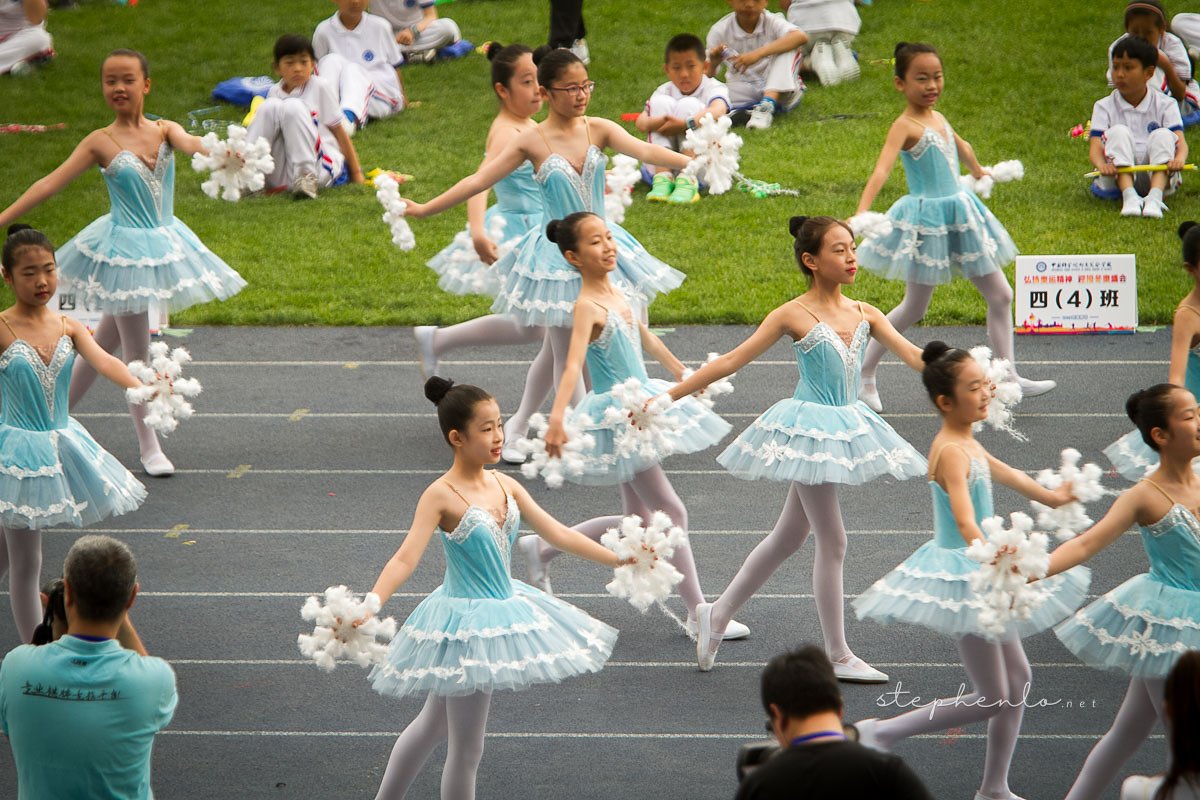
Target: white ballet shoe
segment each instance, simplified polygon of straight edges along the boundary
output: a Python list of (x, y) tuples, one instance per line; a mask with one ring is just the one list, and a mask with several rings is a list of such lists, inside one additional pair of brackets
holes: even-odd
[(524, 434), (518, 436), (508, 428), (511, 420), (504, 425), (504, 442), (501, 453), (501, 459), (506, 463), (519, 465), (524, 463), (527, 459), (527, 455), (517, 446), (524, 438)]
[(841, 659), (832, 661), (835, 676), (838, 680), (853, 683), (886, 683), (889, 679), (888, 675), (872, 667), (860, 658), (852, 654)]
[(423, 377), (427, 380), (436, 375), (439, 367), (439, 360), (433, 350), (433, 339), (437, 326), (417, 326), (412, 330), (417, 343), (421, 361), (421, 369)]
[(1010, 791), (1005, 797), (996, 798), (986, 795), (979, 791), (977, 791), (974, 796), (974, 800), (1025, 800), (1023, 798)]
[(1057, 385), (1055, 381), (1051, 380), (1033, 380), (1018, 376), (1017, 381), (1022, 391), (1024, 397), (1036, 397), (1047, 393), (1055, 389)]
[[(730, 620), (726, 627), (724, 633), (720, 635), (721, 641), (739, 640), (747, 638), (750, 633), (750, 629), (746, 625), (735, 620)], [(698, 635), (698, 623), (694, 617), (690, 616), (686, 620), (686, 627), (688, 634), (694, 637)]]
[(548, 574), (548, 565), (542, 560), (540, 552), (540, 537), (533, 535), (527, 535), (519, 538), (517, 544), (525, 559), (528, 573), (529, 583), (547, 594), (553, 594)]
[(863, 402), (870, 408), (877, 413), (882, 413), (883, 409), (882, 403), (874, 380), (868, 381), (863, 380), (859, 394), (859, 400)]
[(890, 750), (882, 745), (878, 740), (876, 734), (876, 728), (879, 721), (877, 718), (868, 718), (853, 724), (858, 734), (858, 743), (865, 747), (884, 753), (890, 752)]
[(696, 642), (696, 648), (698, 668), (702, 672), (707, 672), (712, 670), (715, 663), (715, 658), (721, 639), (713, 637), (711, 622), (712, 604), (706, 603), (697, 604), (695, 611), (698, 630)]
[(160, 451), (148, 457), (141, 457), (141, 463), (146, 474), (152, 477), (167, 477), (173, 475), (175, 470), (173, 463)]

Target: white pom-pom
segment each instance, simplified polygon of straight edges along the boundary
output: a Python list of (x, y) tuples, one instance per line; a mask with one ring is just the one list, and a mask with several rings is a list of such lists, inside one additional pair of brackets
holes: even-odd
[(623, 154), (616, 154), (613, 158), (611, 168), (605, 172), (605, 216), (608, 221), (618, 224), (623, 223), (626, 209), (633, 203), (633, 187), (640, 179), (639, 161)]
[(195, 410), (185, 398), (195, 398), (203, 389), (195, 378), (182, 378), (182, 366), (191, 362), (191, 355), (183, 348), (177, 348), (171, 352), (164, 342), (153, 342), (149, 348), (150, 364), (138, 360), (128, 363), (129, 372), (143, 385), (126, 389), (127, 402), (137, 405), (145, 405), (146, 413), (143, 422), (164, 436), (177, 428), (178, 421), (190, 418)]
[(653, 398), (637, 378), (631, 378), (615, 385), (610, 391), (618, 405), (607, 408), (602, 423), (613, 431), (615, 454), (622, 458), (634, 456), (658, 460), (674, 452), (678, 437), (678, 423), (673, 417), (660, 413), (671, 405), (671, 399), (665, 392)]
[(601, 543), (624, 561), (632, 559), (632, 563), (615, 568), (613, 581), (605, 587), (615, 597), (626, 599), (643, 613), (652, 605), (663, 605), (683, 576), (668, 560), (678, 547), (686, 545), (686, 533), (673, 523), (664, 512), (655, 511), (648, 525), (643, 527), (641, 518), (635, 515), (623, 517), (619, 528), (609, 529), (601, 538)]
[(297, 641), (301, 654), (311, 658), (325, 671), (332, 671), (338, 660), (350, 660), (364, 667), (382, 662), (386, 654), (388, 642), (396, 635), (396, 621), (392, 618), (379, 619), (377, 615), (381, 607), (380, 598), (372, 592), (360, 599), (344, 585), (326, 588), (323, 605), (316, 596), (308, 597), (301, 609), (301, 617), (316, 624), (312, 635), (300, 634)]
[(564, 431), (568, 441), (561, 449), (561, 457), (552, 457), (548, 455), (544, 438), (549, 422), (541, 413), (532, 415), (529, 420), (529, 436), (517, 443), (517, 448), (527, 455), (528, 459), (520, 468), (525, 478), (534, 479), (541, 476), (549, 488), (560, 488), (566, 476), (577, 477), (583, 474), (586, 467), (586, 460), (582, 453), (595, 447), (595, 438), (584, 430), (592, 426), (592, 421), (585, 415), (572, 415), (570, 408), (565, 415)]
[(989, 199), (995, 183), (1004, 183), (1024, 179), (1024, 168), (1022, 162), (1015, 160), (1007, 160), (985, 168), (986, 174), (978, 180), (968, 174), (960, 176), (960, 183), (966, 189), (973, 192), (983, 199)]
[(707, 184), (708, 194), (713, 195), (723, 194), (732, 188), (734, 179), (740, 177), (738, 171), (742, 138), (731, 131), (732, 119), (727, 115), (714, 121), (712, 114), (705, 114), (698, 122), (694, 129), (687, 131), (681, 150), (689, 150), (694, 153), (693, 160), (684, 168), (683, 173)]
[(855, 215), (848, 219), (847, 223), (856, 237), (863, 239), (869, 239), (889, 236), (893, 229), (892, 222), (886, 215), (878, 212), (866, 211)]
[(1059, 470), (1043, 470), (1035, 477), (1039, 484), (1053, 491), (1068, 483), (1076, 500), (1057, 508), (1051, 508), (1035, 501), (1030, 502), (1037, 515), (1037, 527), (1052, 533), (1060, 542), (1072, 538), (1092, 525), (1093, 521), (1085, 511), (1084, 504), (1094, 502), (1108, 493), (1101, 483), (1103, 469), (1094, 463), (1088, 463), (1080, 467), (1079, 463), (1082, 457), (1078, 450), (1067, 448), (1061, 452)]
[(214, 132), (206, 134), (201, 140), (204, 151), (195, 153), (192, 159), (193, 170), (211, 173), (209, 179), (203, 182), (201, 188), (209, 196), (215, 199), (222, 197), (231, 202), (237, 202), (243, 194), (261, 190), (265, 184), (265, 176), (271, 173), (275, 167), (269, 143), (262, 137), (256, 138), (253, 142), (247, 141), (247, 129), (237, 125), (230, 125), (227, 130), (227, 139), (221, 141)]
[(967, 556), (981, 564), (980, 569), (969, 576), (970, 585), (983, 606), (978, 615), (979, 624), (984, 631), (996, 636), (1004, 635), (1012, 622), (1028, 619), (1047, 597), (1047, 587), (1037, 583), (1029, 584), (1030, 580), (1045, 577), (1049, 567), (1048, 538), (1042, 533), (1033, 530), (1033, 520), (1026, 514), (1015, 512), (1010, 515), (1011, 528), (1005, 528), (1003, 518), (990, 516), (979, 524), (985, 538), (973, 541), (966, 551)]
[(1025, 441), (1026, 437), (1015, 429), (1013, 422), (1013, 408), (1022, 400), (1023, 394), (1010, 361), (993, 357), (990, 348), (982, 345), (969, 350), (971, 356), (979, 363), (985, 374), (985, 379), (992, 383), (993, 395), (988, 407), (988, 413), (985, 421), (976, 424), (976, 430), (984, 424), (996, 429), (1006, 432), (1018, 440)]
[[(713, 382), (703, 389), (693, 394), (696, 399), (710, 409), (714, 407), (714, 398), (734, 392), (732, 378), (736, 377), (736, 372)], [(718, 358), (719, 354), (710, 351), (705, 362), (710, 363)], [(688, 368), (683, 371), (682, 379), (685, 380), (694, 374), (694, 370)], [(669, 397), (664, 394), (659, 397)]]
[(385, 210), (382, 220), (389, 225), (392, 235), (392, 242), (403, 251), (410, 251), (415, 248), (415, 237), (405, 217), (406, 205), (400, 197), (398, 182), (388, 174), (384, 173), (374, 178), (377, 198)]

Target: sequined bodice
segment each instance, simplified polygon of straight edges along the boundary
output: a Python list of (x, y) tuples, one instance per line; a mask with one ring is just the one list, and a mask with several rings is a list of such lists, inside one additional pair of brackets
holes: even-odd
[(1177, 502), (1160, 520), (1148, 526), (1139, 526), (1139, 530), (1150, 565), (1150, 577), (1166, 585), (1193, 591), (1200, 591), (1200, 522), (1193, 513)]
[(124, 227), (141, 228), (160, 227), (172, 223), (175, 169), (173, 150), (164, 141), (159, 148), (154, 170), (149, 169), (140, 157), (127, 150), (121, 150), (101, 172), (108, 188), (111, 205), (111, 217), (114, 224)]
[(616, 384), (633, 377), (644, 383), (648, 378), (643, 359), (639, 334), (636, 326), (631, 324), (616, 311), (607, 310), (605, 324), (598, 338), (589, 343), (586, 354), (586, 361), (593, 391), (599, 394), (608, 391)]
[(533, 177), (540, 188), (546, 220), (560, 219), (574, 212), (587, 211), (604, 217), (604, 174), (607, 158), (599, 148), (590, 144), (584, 160), (582, 173), (576, 171), (566, 158), (554, 152), (543, 162)]
[(76, 353), (71, 338), (65, 334), (58, 339), (48, 366), (31, 345), (18, 338), (0, 355), (0, 424), (29, 430), (42, 431), (65, 428), (68, 423), (68, 398), (71, 370)]
[(496, 207), (507, 213), (541, 217), (543, 205), (541, 188), (535, 180), (532, 165), (527, 161), (493, 186), (496, 197)]
[(848, 345), (827, 323), (819, 322), (801, 339), (792, 344), (800, 375), (793, 399), (823, 404), (843, 406), (857, 402), (861, 373), (861, 361), (870, 335), (870, 324), (862, 319), (857, 326)]
[(510, 494), (506, 499), (506, 517), (503, 525), (498, 525), (493, 515), (480, 506), (472, 505), (467, 508), (457, 526), (450, 532), (440, 530), (446, 557), (446, 570), (443, 587), (450, 596), (469, 598), (506, 598), (512, 596), (510, 570), (511, 548), (517, 534), (519, 523), (519, 513), (514, 500)]
[(918, 142), (910, 149), (900, 151), (910, 195), (924, 197), (947, 197), (962, 191), (959, 181), (959, 164), (953, 131), (946, 121), (945, 137), (932, 127), (926, 127)]
[[(962, 549), (966, 547), (966, 542), (959, 530), (952, 511), (948, 494), (937, 482), (930, 480), (934, 521), (934, 540), (939, 546), (952, 549)], [(968, 476), (968, 488), (975, 514), (975, 520), (977, 524), (987, 517), (993, 516), (994, 511), (990, 470), (986, 460), (971, 457)]]

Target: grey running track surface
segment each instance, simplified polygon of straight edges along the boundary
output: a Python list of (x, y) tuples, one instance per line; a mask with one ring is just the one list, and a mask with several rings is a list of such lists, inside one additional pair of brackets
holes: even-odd
[[(206, 387), (196, 402), (198, 414), (164, 442), (179, 471), (170, 480), (145, 478), (151, 494), (143, 509), (93, 529), (127, 540), (139, 557), (142, 592), (132, 614), (151, 652), (171, 660), (179, 677), (180, 704), (174, 722), (154, 746), (154, 789), (160, 798), (373, 798), (394, 738), (418, 711), (421, 700), (378, 697), (359, 668), (345, 664), (328, 675), (302, 659), (295, 644), (303, 598), (340, 582), (365, 592), (402, 538), (419, 494), (450, 462), (429, 403), (425, 400), (410, 329), (204, 328), (182, 340), (197, 359), (191, 371)], [(812, 548), (807, 543), (737, 615), (753, 629), (751, 639), (724, 644), (713, 673), (696, 671), (693, 646), (665, 616), (638, 612), (605, 594), (606, 574), (596, 565), (563, 556), (551, 565), (558, 594), (621, 630), (609, 667), (598, 674), (494, 698), (477, 795), (486, 798), (730, 798), (735, 790), (734, 757), (738, 744), (764, 735), (757, 680), (764, 661), (796, 643), (821, 640), (811, 590)], [(1024, 375), (1059, 380), (1057, 392), (1022, 403), (1018, 423), (1027, 444), (990, 432), (980, 439), (999, 457), (1024, 470), (1052, 466), (1066, 445), (1105, 465), (1100, 450), (1131, 427), (1121, 411), (1128, 393), (1166, 378), (1169, 330), (1128, 336), (1021, 338), (1017, 345)], [(1027, 798), (1062, 797), (1096, 738), (1108, 728), (1125, 690), (1125, 678), (1083, 667), (1047, 632), (1025, 642), (1034, 677), (1012, 775), (1012, 790)], [(736, 480), (718, 467), (713, 450), (668, 461), (668, 473), (689, 511), (692, 541), (706, 594), (716, 596), (776, 519), (786, 485)], [(850, 612), (848, 638), (856, 653), (892, 676), (888, 686), (843, 686), (847, 720), (898, 713), (897, 703), (955, 695), (966, 678), (952, 642), (925, 631), (858, 622)], [(927, 539), (931, 513), (925, 482), (886, 479), (842, 494), (849, 536), (844, 589), (855, 596)], [(939, 798), (972, 798), (983, 770), (983, 724), (903, 742), (897, 749)], [(795, 386), (796, 372), (790, 348), (783, 342), (735, 378), (736, 391), (717, 406), (738, 430)], [(534, 347), (461, 350), (440, 372), (493, 390), (505, 411), (514, 409)], [(879, 371), (886, 419), (924, 453), (938, 425), (916, 375), (892, 359)], [(75, 415), (126, 465), (138, 464), (135, 439), (118, 389), (97, 384)], [(620, 510), (616, 488), (530, 489), (551, 512), (567, 523)], [(687, 362), (730, 348), (751, 331), (746, 327), (692, 327), (663, 332), (667, 344)], [(1093, 593), (1102, 593), (1147, 567), (1138, 538), (1128, 534), (1093, 561)], [(385, 611), (401, 620), (441, 579), (444, 561), (436, 545)], [(1167, 752), (1161, 730), (1129, 760), (1124, 773), (1161, 771)], [(982, 328), (914, 329), (918, 343), (937, 337), (966, 347), (983, 342)], [(46, 533), (44, 578), (56, 572), (77, 531)], [(444, 749), (437, 749), (410, 793), (411, 798), (436, 798)], [(0, 796), (15, 796), (15, 774), (8, 747), (0, 747)], [(1024, 500), (997, 486), (997, 513), (1028, 509)], [(0, 608), (0, 647), (18, 641), (9, 613)]]

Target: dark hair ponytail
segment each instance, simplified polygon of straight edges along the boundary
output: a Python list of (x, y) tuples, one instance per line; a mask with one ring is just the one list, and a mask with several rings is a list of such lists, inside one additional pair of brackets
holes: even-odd
[(934, 55), (940, 59), (940, 55), (933, 45), (920, 42), (898, 42), (894, 49), (894, 71), (896, 76), (902, 80), (906, 78), (908, 69), (912, 62), (918, 55), (926, 53)]
[(1182, 260), (1190, 267), (1200, 266), (1200, 225), (1193, 221), (1185, 221), (1178, 227), (1178, 234), (1182, 241)]
[(487, 42), (484, 48), (485, 55), (491, 63), (491, 80), (493, 88), (498, 84), (508, 87), (513, 78), (516, 64), (523, 55), (533, 53), (532, 49), (522, 44), (511, 44), (506, 46), (496, 42)]
[(456, 430), (464, 432), (474, 413), (475, 406), (480, 402), (494, 399), (492, 395), (485, 390), (473, 385), (457, 384), (451, 380), (434, 375), (426, 381), (424, 388), (425, 395), (437, 408), (439, 424), (443, 434), (449, 444), (449, 432)]
[(1167, 676), (1164, 687), (1164, 699), (1169, 723), (1168, 737), (1170, 749), (1170, 765), (1160, 787), (1154, 796), (1156, 800), (1165, 800), (1173, 796), (1176, 788), (1181, 786), (1194, 790), (1200, 782), (1200, 739), (1195, 734), (1194, 722), (1200, 718), (1200, 651), (1190, 650), (1181, 655)]
[(18, 223), (9, 226), (0, 257), (0, 264), (6, 273), (10, 273), (14, 265), (18, 252), (27, 247), (34, 247), (43, 249), (54, 255), (55, 247), (44, 234), (28, 225)]
[(789, 219), (788, 226), (789, 233), (794, 237), (794, 252), (797, 263), (804, 276), (811, 280), (813, 272), (803, 261), (803, 255), (807, 254), (815, 257), (820, 252), (825, 236), (831, 228), (840, 227), (850, 233), (853, 239), (853, 233), (846, 223), (831, 216), (794, 216)]
[(1127, 415), (1137, 427), (1145, 443), (1153, 450), (1157, 452), (1159, 447), (1150, 434), (1154, 428), (1166, 429), (1169, 422), (1170, 395), (1181, 387), (1168, 383), (1160, 383), (1134, 393), (1127, 399), (1125, 407)]
[(551, 220), (546, 226), (546, 238), (557, 245), (562, 253), (577, 251), (578, 247), (578, 232), (580, 224), (589, 217), (599, 217), (591, 212), (582, 211), (573, 213), (562, 219)]
[(968, 351), (952, 347), (941, 341), (935, 340), (928, 343), (921, 352), (924, 365), (922, 372), (922, 381), (931, 400), (936, 405), (938, 396), (953, 397), (956, 382), (962, 364), (971, 358)]

